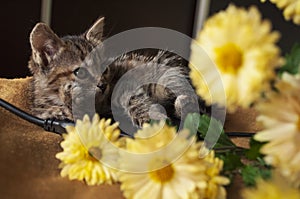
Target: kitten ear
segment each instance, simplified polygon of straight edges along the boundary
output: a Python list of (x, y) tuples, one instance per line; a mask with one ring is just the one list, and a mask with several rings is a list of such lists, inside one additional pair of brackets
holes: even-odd
[(86, 33), (85, 35), (86, 39), (95, 45), (99, 45), (101, 42), (103, 35), (104, 19), (104, 17), (101, 17), (94, 23)]
[(33, 59), (38, 65), (42, 65), (45, 68), (60, 50), (63, 46), (64, 43), (46, 24), (42, 23), (38, 23), (33, 29), (30, 35), (30, 42), (32, 50), (33, 58)]

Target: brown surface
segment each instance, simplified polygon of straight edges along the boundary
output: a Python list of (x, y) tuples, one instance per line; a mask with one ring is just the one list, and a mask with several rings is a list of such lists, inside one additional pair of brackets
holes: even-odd
[[(75, 181), (69, 181), (68, 179), (60, 177), (58, 167), (59, 161), (55, 158), (55, 154), (62, 150), (59, 145), (61, 140), (60, 136), (44, 131), (40, 128), (20, 119), (0, 108), (0, 199), (28, 198), (33, 199), (37, 198), (50, 199), (56, 199), (61, 198), (65, 199), (100, 198), (114, 199), (123, 198), (118, 185), (108, 186), (109, 185), (95, 186), (88, 186), (81, 182)], [(0, 97), (8, 101), (16, 106), (28, 111), (28, 100), (29, 98), (28, 85), (30, 78), (18, 79), (12, 80), (0, 79)]]
[[(20, 198), (24, 199), (28, 198), (32, 199), (39, 198), (48, 199), (61, 198), (66, 199), (70, 198), (75, 199), (105, 198), (122, 199), (123, 197), (118, 185), (108, 186), (110, 185), (92, 186), (88, 186), (81, 182), (75, 181), (69, 181), (68, 179), (60, 177), (58, 167), (59, 161), (55, 158), (55, 154), (61, 151), (59, 144), (62, 139), (59, 135), (47, 132), (25, 121), (20, 119), (1, 108), (0, 109), (0, 199)], [(24, 79), (13, 79), (15, 80), (0, 79), (0, 97), (21, 108), (26, 111), (30, 111), (29, 109), (30, 93), (28, 87), (31, 77)], [(255, 115), (251, 110), (246, 113), (242, 113), (242, 115), (230, 115), (226, 122), (226, 130), (235, 131), (240, 131), (257, 130), (252, 128), (253, 121)], [(233, 185), (228, 188), (228, 199), (238, 199), (240, 198), (238, 193), (242, 186), (238, 177)], [(248, 139), (238, 139), (233, 140), (239, 145), (246, 146)], [(246, 116), (247, 118), (241, 122), (237, 122), (237, 118), (243, 120)]]
[(261, 127), (256, 123), (256, 119), (257, 113), (254, 108), (245, 109), (239, 108), (238, 108), (235, 113), (231, 114), (228, 113), (226, 116), (224, 129), (225, 129), (226, 132), (252, 132), (254, 133), (258, 131)]

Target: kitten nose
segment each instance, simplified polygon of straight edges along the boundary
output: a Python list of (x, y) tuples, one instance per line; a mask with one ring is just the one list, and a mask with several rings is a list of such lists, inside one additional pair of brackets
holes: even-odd
[(100, 83), (96, 86), (103, 92), (106, 90), (107, 86), (107, 84), (105, 83)]

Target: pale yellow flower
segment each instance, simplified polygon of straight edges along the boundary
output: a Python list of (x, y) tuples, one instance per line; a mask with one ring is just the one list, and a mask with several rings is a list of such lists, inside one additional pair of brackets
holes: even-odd
[(88, 116), (84, 116), (83, 121), (78, 120), (75, 126), (67, 126), (67, 132), (69, 133), (63, 135), (64, 139), (61, 143), (62, 151), (55, 156), (61, 161), (59, 167), (62, 168), (61, 173), (62, 177), (68, 176), (70, 180), (76, 179), (81, 181), (84, 180), (89, 185), (96, 185), (105, 183), (110, 184), (116, 182), (117, 178), (116, 171), (109, 166), (115, 167), (119, 157), (118, 151), (115, 147), (120, 133), (117, 122), (111, 125), (111, 120), (100, 119), (96, 114), (91, 122)]
[[(291, 20), (292, 19), (294, 23), (299, 25), (300, 23), (300, 1), (298, 0), (270, 0), (270, 2), (275, 3), (278, 8), (283, 10), (283, 14), (285, 19), (287, 20)], [(260, 1), (264, 2), (267, 0), (262, 0)]]
[(124, 196), (129, 199), (138, 199), (142, 198), (147, 199), (153, 198), (158, 199), (166, 199), (170, 198), (174, 199), (185, 198), (201, 198), (209, 199), (226, 198), (226, 193), (224, 190), (223, 185), (230, 183), (227, 178), (220, 176), (220, 172), (222, 169), (222, 161), (214, 157), (213, 151), (209, 156), (203, 158), (199, 158), (199, 150), (202, 143), (195, 143), (188, 139), (189, 133), (186, 129), (176, 134), (176, 130), (172, 127), (159, 123), (152, 126), (147, 125), (137, 132), (134, 140), (128, 138), (127, 145), (127, 153), (121, 153), (120, 162), (120, 167), (122, 171), (119, 175), (119, 179), (121, 183), (121, 189), (124, 193)]
[(281, 176), (276, 175), (276, 176), (271, 179), (272, 180), (265, 181), (261, 179), (260, 178), (257, 182), (256, 188), (250, 188), (243, 190), (242, 195), (243, 195), (243, 199), (299, 199), (300, 197), (300, 192), (298, 189), (291, 187), (287, 181)]
[(217, 159), (214, 155), (214, 151), (211, 151), (205, 158), (206, 161), (210, 163), (210, 167), (205, 172), (209, 177), (206, 184), (205, 188), (202, 189), (198, 187), (190, 196), (191, 199), (219, 199), (226, 198), (226, 192), (225, 188), (220, 185), (225, 185), (229, 184), (229, 180), (220, 175), (221, 170), (222, 172), (223, 166), (223, 161), (218, 158)]
[(300, 76), (294, 76), (284, 73), (281, 80), (275, 85), (279, 92), (272, 92), (267, 94), (267, 99), (256, 106), (260, 114), (256, 119), (263, 125), (264, 129), (255, 135), (255, 139), (261, 141), (265, 141), (269, 142), (262, 147), (261, 152), (266, 155), (266, 162), (278, 168), (284, 176), (288, 177), (295, 187), (299, 187), (300, 183), (300, 130)]
[(139, 153), (144, 153), (151, 152), (151, 150), (157, 150), (171, 143), (175, 138), (174, 134), (176, 131), (175, 127), (164, 125), (164, 122), (160, 122), (160, 123), (152, 125), (146, 123), (144, 124), (142, 129), (138, 130), (134, 135), (135, 139), (126, 139), (127, 144), (126, 149), (129, 151), (135, 151)]
[[(198, 94), (206, 100), (208, 104), (217, 103), (225, 106), (231, 112), (235, 111), (238, 106), (244, 107), (248, 107), (260, 97), (261, 92), (269, 88), (269, 81), (275, 77), (274, 68), (281, 64), (280, 52), (279, 48), (275, 45), (279, 37), (279, 33), (271, 30), (271, 23), (267, 20), (262, 20), (259, 12), (254, 6), (247, 10), (230, 5), (227, 9), (216, 14), (208, 19), (205, 24), (203, 30), (199, 32), (196, 39), (191, 46), (191, 51), (190, 65), (191, 71), (190, 76)], [(219, 94), (225, 91), (226, 97), (226, 103)], [(214, 72), (214, 67), (216, 67), (219, 73)], [(213, 61), (208, 61), (207, 56)], [(203, 48), (207, 54), (203, 53)]]

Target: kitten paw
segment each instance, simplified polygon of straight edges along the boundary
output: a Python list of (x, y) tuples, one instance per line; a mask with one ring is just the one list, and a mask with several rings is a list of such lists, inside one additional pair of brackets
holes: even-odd
[(168, 117), (165, 109), (162, 105), (158, 104), (152, 104), (149, 110), (149, 115), (151, 120), (164, 120), (168, 119)]
[(141, 106), (140, 108), (132, 109), (131, 110), (130, 114), (132, 118), (132, 122), (136, 125), (140, 127), (142, 127), (144, 123), (148, 123), (152, 120), (156, 120), (156, 121), (169, 119), (168, 118), (168, 117), (164, 108), (164, 107), (158, 104), (152, 104), (149, 109), (146, 107)]
[(176, 115), (182, 118), (185, 118), (188, 113), (192, 113), (199, 112), (199, 106), (197, 102), (192, 98), (186, 95), (180, 95), (176, 98), (175, 103), (175, 105)]

